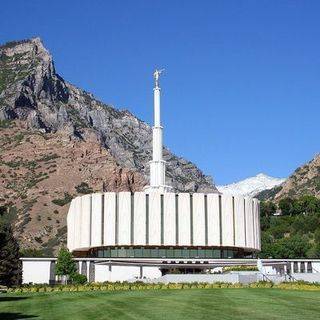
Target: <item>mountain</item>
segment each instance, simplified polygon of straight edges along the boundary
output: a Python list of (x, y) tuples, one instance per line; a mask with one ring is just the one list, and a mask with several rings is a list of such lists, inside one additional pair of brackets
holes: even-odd
[(278, 201), (286, 197), (296, 198), (305, 195), (312, 195), (320, 198), (320, 154), (317, 154), (312, 160), (296, 169), (290, 177), (280, 186), (275, 187), (269, 190), (261, 192), (258, 196), (260, 200), (273, 200)]
[(282, 178), (276, 178), (268, 176), (262, 173), (261, 173), (253, 177), (248, 178), (238, 182), (226, 185), (221, 186), (217, 186), (218, 190), (223, 193), (227, 193), (235, 195), (255, 196), (262, 191), (272, 189), (272, 188), (281, 184), (286, 180)]
[[(141, 191), (148, 181), (148, 163), (152, 156), (152, 128), (126, 110), (119, 110), (96, 99), (89, 93), (69, 83), (56, 73), (52, 57), (39, 38), (34, 39), (12, 42), (0, 46), (0, 204), (10, 207), (9, 217), (14, 223), (15, 232), (23, 248), (44, 248), (50, 253), (65, 241), (68, 204), (74, 196), (97, 191)], [(211, 177), (205, 175), (191, 162), (175, 155), (164, 147), (164, 158), (167, 162), (167, 182), (174, 187), (176, 191), (195, 192), (217, 192)]]

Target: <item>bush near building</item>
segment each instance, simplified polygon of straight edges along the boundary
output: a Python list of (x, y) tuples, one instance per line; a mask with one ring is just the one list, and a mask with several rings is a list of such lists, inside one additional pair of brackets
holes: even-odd
[(59, 251), (55, 270), (56, 275), (62, 277), (62, 280), (65, 285), (70, 281), (72, 284), (81, 285), (85, 284), (87, 281), (87, 277), (84, 275), (78, 273), (77, 270), (75, 261), (73, 259), (71, 252), (66, 248), (62, 247)]
[(278, 284), (266, 281), (255, 282), (255, 283), (248, 284), (234, 283), (236, 284), (219, 282), (211, 283), (169, 283), (167, 284), (163, 283), (125, 282), (113, 282), (89, 283), (82, 285), (77, 285), (73, 284), (63, 285), (25, 285), (19, 287), (7, 289), (9, 293), (47, 292), (70, 292), (93, 291), (128, 291), (151, 290), (173, 290), (196, 289), (207, 289), (230, 288), (271, 288), (287, 290), (301, 290), (320, 291), (320, 284), (314, 283), (308, 283), (303, 281), (291, 282), (285, 282)]

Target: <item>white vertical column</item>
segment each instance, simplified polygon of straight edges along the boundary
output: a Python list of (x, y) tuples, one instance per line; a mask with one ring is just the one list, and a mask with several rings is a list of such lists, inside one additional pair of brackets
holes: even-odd
[(161, 88), (158, 87), (154, 88), (154, 117), (153, 138), (153, 161), (161, 161), (162, 159), (162, 130), (160, 116), (160, 89)]
[(118, 218), (118, 241), (119, 245), (130, 245), (131, 239), (130, 240), (131, 228), (131, 193), (129, 192), (120, 192), (118, 193), (119, 199), (119, 204), (118, 202), (119, 207)]
[(220, 224), (219, 203), (219, 195), (217, 194), (208, 194), (207, 197), (207, 208), (208, 220), (207, 224), (208, 228), (208, 245), (211, 246), (220, 246)]
[(92, 194), (92, 206), (91, 211), (92, 209), (91, 226), (91, 246), (101, 246), (102, 234), (102, 194), (100, 193), (94, 193), (96, 194)]
[(175, 197), (176, 197), (175, 193), (171, 193), (167, 192), (169, 193), (164, 193), (164, 223), (163, 221), (164, 229), (164, 245), (175, 245), (176, 243), (176, 222), (175, 201)]
[(261, 250), (261, 237), (260, 220), (260, 201), (256, 199), (256, 236), (257, 248), (255, 249)]
[(253, 200), (250, 198), (246, 197), (245, 200), (246, 221), (246, 231), (247, 247), (249, 248), (253, 248), (254, 246), (253, 239), (254, 241), (253, 234), (254, 230), (253, 225)]
[(134, 244), (137, 245), (145, 245), (146, 243), (146, 194), (143, 192), (135, 192), (134, 197)]
[(91, 244), (91, 231), (92, 233), (91, 226), (91, 195), (85, 195), (81, 197), (82, 208), (81, 211), (81, 247), (89, 247)]
[(116, 193), (114, 192), (109, 192), (104, 194), (104, 202), (105, 200), (104, 209), (104, 243), (106, 246), (110, 246), (115, 245), (115, 224), (116, 202)]
[(178, 245), (190, 245), (190, 239), (191, 241), (190, 232), (190, 222), (191, 224), (190, 217), (190, 194), (188, 193), (179, 193), (178, 202), (178, 214), (179, 236), (179, 241)]
[(205, 217), (204, 198), (204, 194), (202, 193), (194, 193), (193, 196), (193, 221), (190, 223), (193, 223), (193, 245), (198, 246), (203, 246), (205, 243)]
[(259, 202), (257, 199), (253, 199), (254, 207), (254, 234), (255, 244), (254, 248), (257, 249), (259, 249), (260, 245), (259, 244), (260, 233), (259, 224)]
[(149, 194), (149, 245), (159, 245), (161, 242), (161, 207), (160, 198), (161, 194), (157, 192)]
[(156, 86), (153, 90), (154, 90), (154, 126), (157, 127), (161, 126), (160, 113), (160, 88)]
[(72, 251), (74, 248), (74, 235), (75, 231), (74, 229), (75, 225), (74, 216), (74, 200), (72, 200), (68, 211), (67, 220), (67, 246), (70, 251)]
[(75, 224), (74, 243), (74, 248), (76, 249), (81, 247), (81, 234), (82, 216), (82, 204), (81, 197), (78, 197), (74, 199), (75, 203)]
[(150, 186), (165, 186), (165, 164), (162, 158), (163, 140), (161, 123), (160, 116), (160, 89), (157, 85), (154, 89), (154, 115), (153, 138), (153, 158), (150, 164)]
[(233, 239), (233, 234), (234, 230), (233, 223), (234, 225), (233, 216), (233, 207), (232, 196), (225, 194), (221, 196), (222, 202), (222, 245), (225, 246), (234, 246)]
[(235, 228), (235, 245), (238, 247), (245, 247), (245, 213), (244, 202), (243, 197), (239, 196), (235, 196), (234, 198), (235, 214), (235, 224), (234, 222)]

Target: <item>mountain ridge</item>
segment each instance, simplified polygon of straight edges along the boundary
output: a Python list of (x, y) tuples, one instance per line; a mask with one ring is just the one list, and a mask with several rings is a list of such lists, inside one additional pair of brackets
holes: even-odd
[(279, 178), (271, 177), (262, 173), (260, 173), (255, 176), (244, 179), (230, 184), (218, 186), (217, 187), (218, 190), (223, 193), (227, 193), (235, 195), (239, 195), (248, 196), (254, 197), (262, 191), (271, 189), (275, 186), (282, 184), (286, 180), (283, 178)]
[(264, 200), (273, 200), (277, 202), (282, 199), (287, 197), (296, 198), (305, 195), (312, 195), (320, 198), (320, 154), (316, 154), (311, 160), (304, 164), (298, 167), (287, 179), (282, 185), (273, 188), (269, 190), (262, 191), (257, 195), (259, 199)]

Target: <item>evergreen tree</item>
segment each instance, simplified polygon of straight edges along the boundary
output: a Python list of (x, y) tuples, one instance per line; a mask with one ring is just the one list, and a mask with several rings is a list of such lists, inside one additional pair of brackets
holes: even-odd
[(12, 229), (10, 223), (8, 223), (4, 217), (6, 213), (6, 209), (1, 206), (0, 211), (1, 220), (0, 218), (0, 285), (10, 286), (17, 285), (21, 283), (21, 279), (22, 271), (21, 262), (19, 258), (19, 246), (17, 241), (14, 237)]
[(76, 269), (76, 265), (73, 259), (72, 260), (72, 255), (69, 251), (69, 250), (63, 247), (59, 251), (55, 271), (56, 275), (61, 276), (62, 276), (65, 283), (67, 283), (68, 278), (71, 278), (73, 274), (75, 274), (77, 270)]

